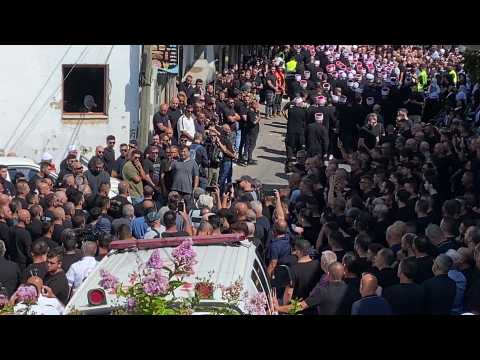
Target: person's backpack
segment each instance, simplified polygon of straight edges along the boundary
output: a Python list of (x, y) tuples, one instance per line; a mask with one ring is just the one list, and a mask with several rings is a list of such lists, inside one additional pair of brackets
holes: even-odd
[(159, 231), (153, 228), (152, 229), (157, 235), (153, 238), (161, 238), (161, 235)]

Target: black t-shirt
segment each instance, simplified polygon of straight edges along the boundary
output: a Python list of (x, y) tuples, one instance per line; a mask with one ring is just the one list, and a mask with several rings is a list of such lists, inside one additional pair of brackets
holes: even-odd
[(417, 284), (420, 284), (429, 279), (433, 277), (434, 275), (432, 271), (433, 261), (433, 257), (429, 256), (424, 256), (426, 257), (422, 257), (416, 258), (417, 268), (417, 273), (414, 280)]
[(5, 257), (9, 259), (11, 259), (15, 258), (16, 251), (15, 250), (15, 246), (13, 246), (12, 239), (11, 229), (7, 224), (6, 222), (0, 221), (0, 239), (4, 241), (6, 248), (6, 252)]
[(455, 281), (449, 278), (447, 274), (442, 274), (429, 279), (422, 284), (425, 291), (425, 311), (427, 314), (440, 315), (449, 315), (455, 299), (456, 291), (456, 285)]
[(69, 269), (72, 264), (82, 259), (82, 255), (80, 251), (81, 250), (75, 250), (77, 251), (73, 254), (65, 254), (62, 261), (62, 269), (66, 272), (64, 273), (68, 272)]
[(155, 162), (151, 161), (150, 159), (146, 158), (145, 160), (144, 158), (142, 165), (145, 172), (145, 173), (150, 174), (149, 175), (152, 180), (154, 184), (158, 186), (160, 182), (161, 163), (159, 159)]
[(122, 173), (123, 167), (128, 160), (125, 158), (120, 156), (116, 159), (114, 164), (113, 165), (113, 171), (114, 169), (117, 174), (117, 177), (122, 180), (123, 180), (123, 176)]
[(413, 283), (407, 284), (399, 284), (388, 287), (382, 292), (382, 296), (387, 300), (391, 307), (394, 314), (401, 315), (415, 315), (424, 313), (424, 305), (425, 297), (424, 288), (420, 285)]
[(14, 261), (21, 265), (28, 265), (31, 261), (31, 248), (32, 242), (30, 234), (27, 230), (20, 227), (16, 226), (13, 231), (13, 240), (16, 247), (16, 252)]
[(182, 231), (179, 231), (175, 232), (163, 232), (161, 235), (162, 238), (175, 237), (183, 237), (188, 236), (190, 235), (186, 232)]
[(27, 229), (31, 235), (32, 241), (34, 241), (42, 236), (42, 223), (39, 219), (35, 218), (33, 218), (32, 217), (31, 222), (27, 227)]
[(353, 278), (344, 278), (344, 281), (347, 285), (347, 290), (342, 302), (337, 312), (338, 315), (351, 315), (351, 310), (353, 303), (361, 298), (361, 295), (359, 291), (360, 285), (360, 277), (355, 277)]
[(69, 287), (65, 272), (63, 270), (53, 275), (49, 274), (45, 275), (45, 282), (44, 280), (45, 285), (51, 288), (53, 293), (57, 297), (59, 301), (66, 305), (68, 301), (69, 291)]
[(62, 233), (67, 227), (63, 225), (55, 224), (52, 236), (52, 240), (56, 243), (61, 245), (61, 235)]
[(168, 123), (170, 119), (170, 118), (168, 115), (168, 113), (164, 115), (163, 115), (159, 112), (157, 112), (153, 117), (154, 132), (158, 134), (161, 134), (161, 132), (158, 128), (158, 124), (161, 124), (165, 126), (166, 127), (168, 127)]
[(292, 277), (292, 281), (294, 290), (292, 298), (302, 299), (306, 299), (309, 295), (311, 291), (320, 279), (322, 272), (319, 260), (310, 260), (312, 261), (301, 263), (297, 263), (291, 266), (290, 269)]
[(37, 276), (44, 280), (46, 275), (48, 271), (47, 264), (46, 262), (42, 262), (40, 263), (33, 263), (28, 266), (25, 270), (23, 274), (23, 281), (25, 282), (29, 277), (33, 276)]
[(378, 283), (378, 285), (382, 287), (384, 289), (388, 287), (399, 283), (399, 280), (397, 276), (396, 271), (392, 268), (384, 268), (377, 273)]
[(275, 87), (276, 87), (276, 77), (272, 73), (268, 73), (265, 77), (266, 82), (266, 89), (271, 91), (275, 91), (275, 89), (270, 87), (267, 81), (270, 80), (272, 85)]

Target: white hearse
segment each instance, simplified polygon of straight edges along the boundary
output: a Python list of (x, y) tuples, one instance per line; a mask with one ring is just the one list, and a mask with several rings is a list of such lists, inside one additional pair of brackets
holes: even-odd
[[(258, 293), (264, 293), (268, 300), (268, 314), (273, 312), (271, 301), (271, 287), (267, 276), (254, 244), (237, 234), (227, 235), (196, 237), (191, 237), (198, 262), (194, 267), (195, 275), (189, 277), (184, 280), (193, 285), (189, 290), (181, 287), (175, 291), (175, 297), (188, 297), (193, 295), (196, 278), (207, 278), (213, 270), (211, 281), (218, 285), (228, 286), (239, 279), (242, 279), (243, 289), (251, 295)], [(100, 273), (101, 269), (107, 270), (119, 279), (121, 283), (127, 284), (129, 275), (138, 269), (138, 264), (147, 262), (153, 251), (157, 248), (161, 249), (162, 258), (168, 263), (171, 258), (171, 252), (186, 238), (172, 238), (168, 239), (159, 239), (124, 241), (112, 241), (112, 250), (98, 265), (94, 271), (89, 275), (73, 295), (66, 307), (64, 314), (74, 313), (89, 314), (110, 314), (116, 307), (121, 306), (115, 296), (100, 290), (96, 292), (91, 290), (99, 289)], [(221, 292), (218, 288), (214, 292), (212, 300), (201, 300), (200, 305), (203, 310), (193, 315), (209, 314), (208, 307), (229, 307), (228, 303), (222, 300)], [(89, 298), (93, 293), (98, 297), (102, 292), (105, 299), (101, 299), (102, 304), (93, 306)], [(241, 305), (232, 309), (240, 314), (245, 312)]]

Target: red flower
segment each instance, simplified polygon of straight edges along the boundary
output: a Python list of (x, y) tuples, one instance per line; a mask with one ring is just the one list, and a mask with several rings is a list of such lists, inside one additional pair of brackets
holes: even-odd
[(202, 299), (212, 299), (213, 297), (213, 287), (211, 284), (205, 283), (197, 283), (195, 286), (195, 290), (198, 296)]

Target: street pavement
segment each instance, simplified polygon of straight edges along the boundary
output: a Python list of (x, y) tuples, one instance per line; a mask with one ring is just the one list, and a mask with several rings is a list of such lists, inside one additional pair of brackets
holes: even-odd
[(287, 186), (289, 177), (285, 172), (286, 153), (285, 148), (285, 141), (286, 127), (287, 120), (283, 117), (276, 117), (267, 120), (262, 117), (260, 121), (260, 132), (257, 141), (256, 147), (254, 151), (253, 158), (258, 161), (258, 165), (251, 165), (244, 167), (237, 165), (233, 167), (233, 179), (234, 181), (243, 175), (248, 175), (261, 181), (265, 190), (269, 190), (277, 188), (283, 188)]

